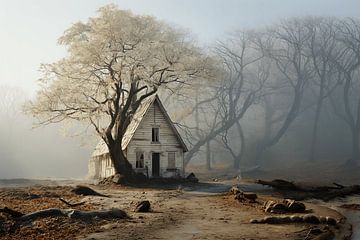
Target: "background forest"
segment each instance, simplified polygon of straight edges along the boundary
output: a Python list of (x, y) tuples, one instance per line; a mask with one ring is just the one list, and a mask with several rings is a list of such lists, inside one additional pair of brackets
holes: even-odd
[[(186, 141), (190, 150), (186, 156), (186, 163), (189, 169), (202, 169), (206, 170), (223, 168), (237, 170), (279, 168), (300, 162), (325, 162), (332, 161), (356, 167), (360, 159), (360, 97), (359, 93), (360, 75), (360, 20), (350, 18), (302, 17), (286, 19), (266, 27), (234, 31), (202, 51), (211, 58), (212, 70), (209, 76), (175, 88), (159, 90), (159, 94)], [(85, 148), (78, 149), (85, 138), (67, 138), (59, 139), (55, 137), (60, 132), (58, 127), (31, 130), (33, 119), (29, 116), (24, 115), (22, 107), (30, 98), (21, 89), (2, 86), (0, 90), (2, 98), (0, 103), (1, 127), (0, 145), (3, 158), (9, 159), (1, 162), (0, 175), (6, 177), (8, 168), (15, 159), (20, 159), (23, 166), (36, 164), (47, 158), (47, 152), (51, 158), (46, 164), (61, 166), (73, 163), (77, 158), (82, 160), (66, 176), (73, 176), (78, 173), (86, 175), (86, 162), (97, 139), (93, 137), (87, 138)], [(93, 132), (85, 126), (71, 126), (66, 130), (71, 136), (85, 131), (88, 137)], [(49, 138), (62, 142), (49, 144)], [(19, 171), (15, 176), (25, 175)], [(52, 159), (55, 151), (58, 158)], [(55, 148), (59, 143), (63, 148)], [(73, 133), (74, 129), (82, 129)]]

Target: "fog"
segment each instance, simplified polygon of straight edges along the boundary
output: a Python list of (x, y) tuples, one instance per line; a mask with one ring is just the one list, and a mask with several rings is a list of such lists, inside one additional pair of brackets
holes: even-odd
[(87, 163), (95, 143), (90, 137), (85, 143), (83, 139), (78, 137), (65, 136), (71, 134), (66, 132), (61, 125), (55, 125), (34, 128), (35, 119), (30, 116), (23, 113), (23, 106), (28, 99), (24, 90), (18, 88), (2, 85), (0, 89), (1, 98), (0, 105), (1, 110), (0, 115), (0, 178), (62, 178), (67, 177), (76, 178), (85, 177), (87, 173)]
[[(160, 93), (190, 150), (186, 158), (186, 165), (192, 170), (197, 168), (242, 170), (253, 167), (276, 168), (286, 163), (330, 161), (353, 164), (359, 161), (360, 112), (359, 91), (359, 53), (353, 45), (358, 47), (360, 23), (356, 18), (350, 20), (346, 18), (356, 16), (359, 5), (356, 1), (349, 1), (345, 4), (340, 1), (273, 1), (234, 1), (215, 1), (174, 1), (170, 4), (159, 1), (116, 1), (120, 8), (129, 9), (136, 14), (154, 15), (159, 20), (184, 29), (193, 35), (197, 45), (216, 62), (214, 71), (215, 79), (200, 79), (196, 86), (169, 93), (165, 91)], [(64, 1), (53, 5), (43, 1), (31, 1), (23, 4), (18, 1), (8, 1), (1, 10), (1, 17), (0, 98), (0, 178), (86, 177), (87, 164), (98, 138), (93, 130), (88, 129), (86, 135), (74, 136), (82, 127), (75, 125), (69, 129), (61, 123), (34, 127), (37, 120), (23, 110), (27, 102), (36, 98), (37, 80), (41, 75), (38, 70), (41, 64), (54, 62), (67, 55), (64, 48), (56, 45), (57, 39), (73, 23), (96, 15), (96, 9), (112, 1)], [(343, 31), (347, 26), (351, 31)]]

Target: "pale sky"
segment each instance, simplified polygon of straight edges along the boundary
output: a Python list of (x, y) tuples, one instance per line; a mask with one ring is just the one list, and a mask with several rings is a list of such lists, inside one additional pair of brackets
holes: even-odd
[(267, 25), (287, 17), (312, 15), (321, 16), (343, 16), (359, 17), (360, 1), (356, 0), (121, 0), (115, 1), (99, 0), (0, 0), (0, 85), (12, 85), (21, 87), (30, 93), (34, 92), (36, 88), (36, 81), (40, 76), (38, 72), (40, 63), (52, 62), (66, 55), (65, 51), (57, 45), (57, 39), (73, 22), (84, 21), (89, 17), (95, 15), (98, 8), (109, 3), (115, 3), (121, 8), (130, 10), (137, 14), (147, 14), (177, 25), (189, 30), (203, 44), (210, 44), (232, 30), (237, 29), (255, 27)]

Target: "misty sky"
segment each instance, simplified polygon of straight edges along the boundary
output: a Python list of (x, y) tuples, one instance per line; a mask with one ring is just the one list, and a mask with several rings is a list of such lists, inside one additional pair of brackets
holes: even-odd
[[(40, 76), (38, 71), (40, 64), (53, 62), (66, 55), (64, 48), (57, 45), (57, 40), (67, 28), (77, 21), (85, 21), (90, 17), (96, 15), (96, 10), (100, 7), (113, 2), (123, 9), (129, 9), (135, 13), (152, 15), (160, 19), (188, 30), (197, 38), (200, 44), (206, 45), (211, 44), (233, 30), (244, 28), (262, 27), (292, 16), (306, 16), (310, 15), (323, 16), (358, 17), (360, 6), (360, 0), (121, 0), (115, 1), (103, 0), (0, 0), (0, 85), (19, 87), (29, 95), (33, 95), (36, 89), (36, 81)], [(71, 139), (60, 136), (58, 132), (58, 126), (31, 130), (31, 118), (18, 119), (22, 124), (2, 119), (0, 111), (0, 178), (45, 176), (70, 177), (85, 176), (87, 171), (87, 163), (93, 147), (90, 142), (87, 148), (79, 148), (79, 139)]]
[(0, 84), (20, 86), (31, 94), (36, 88), (36, 81), (39, 77), (38, 69), (41, 62), (52, 62), (65, 55), (65, 50), (56, 44), (58, 38), (73, 22), (84, 21), (90, 16), (94, 16), (98, 8), (109, 3), (114, 3), (125, 9), (129, 9), (138, 14), (147, 14), (155, 16), (160, 19), (180, 26), (192, 32), (202, 44), (209, 44), (233, 29), (263, 26), (277, 21), (283, 18), (294, 16), (314, 15), (331, 16), (348, 16), (357, 17), (360, 9), (360, 1), (354, 0), (165, 0), (120, 0), (116, 1), (98, 0), (63, 0), (59, 1), (51, 0), (1, 0), (0, 11)]

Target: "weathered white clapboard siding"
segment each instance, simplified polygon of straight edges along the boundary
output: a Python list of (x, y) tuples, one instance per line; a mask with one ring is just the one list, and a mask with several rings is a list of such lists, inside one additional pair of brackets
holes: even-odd
[[(175, 152), (175, 166), (179, 169), (183, 169), (183, 150), (174, 132), (161, 111), (157, 102), (154, 102), (149, 108), (128, 146), (127, 157), (130, 163), (134, 166), (136, 166), (136, 152), (140, 151), (144, 153), (144, 163), (146, 167), (147, 165), (149, 170), (147, 173), (151, 178), (152, 174), (152, 153), (160, 153), (160, 175), (166, 177), (171, 177), (174, 173), (165, 171), (168, 166), (168, 152)], [(152, 143), (152, 127), (159, 127), (159, 143)]]
[[(172, 124), (159, 100), (157, 96), (155, 96), (152, 102), (146, 106), (146, 112), (142, 116), (142, 117), (125, 150), (127, 158), (137, 172), (142, 172), (147, 176), (152, 177), (152, 153), (160, 153), (160, 177), (167, 177), (184, 176), (184, 151), (186, 151), (186, 147)], [(90, 161), (89, 166), (89, 175), (98, 178), (102, 178), (110, 176), (114, 174), (114, 170), (110, 163), (109, 154), (103, 154), (104, 150), (100, 150), (101, 154), (95, 154)], [(168, 171), (168, 152), (175, 152), (175, 167), (180, 171), (176, 172)], [(135, 169), (136, 165), (136, 152), (144, 152), (144, 169)], [(152, 128), (159, 128), (159, 143), (152, 143)]]

